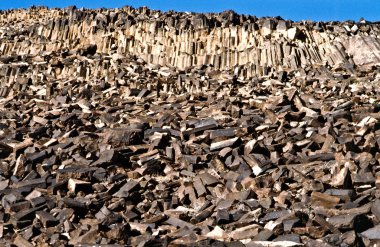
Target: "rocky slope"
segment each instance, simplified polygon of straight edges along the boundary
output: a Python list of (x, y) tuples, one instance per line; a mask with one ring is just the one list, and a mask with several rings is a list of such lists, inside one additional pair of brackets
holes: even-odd
[(218, 14), (164, 13), (143, 8), (133, 8), (88, 10), (72, 8), (50, 9), (37, 7), (24, 10), (0, 11), (0, 246), (293, 246), (373, 246), (380, 242), (380, 180), (379, 157), (380, 140), (379, 25), (375, 23), (334, 22), (322, 23), (285, 21), (279, 18), (258, 18), (227, 12)]

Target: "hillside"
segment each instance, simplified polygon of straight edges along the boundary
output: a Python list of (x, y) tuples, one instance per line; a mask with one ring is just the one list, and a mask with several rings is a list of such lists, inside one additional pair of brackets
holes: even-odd
[(294, 22), (279, 18), (257, 18), (228, 11), (216, 14), (204, 14), (154, 11), (147, 8), (90, 9), (33, 7), (28, 9), (0, 11), (0, 246), (173, 246), (373, 246), (380, 242), (380, 171), (379, 167), (380, 109), (380, 24), (361, 22)]

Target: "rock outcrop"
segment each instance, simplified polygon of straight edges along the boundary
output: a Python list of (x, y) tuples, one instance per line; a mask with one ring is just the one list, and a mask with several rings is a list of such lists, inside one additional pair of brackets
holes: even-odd
[[(137, 9), (126, 7), (119, 9), (96, 10), (78, 9), (74, 7), (65, 10), (40, 8), (3, 11), (0, 16), (0, 51), (3, 57), (14, 54), (25, 56), (49, 55), (53, 53), (60, 54), (70, 51), (79, 51), (85, 46), (96, 45), (97, 52), (107, 54), (127, 54), (136, 55), (148, 63), (164, 66), (172, 66), (182, 69), (193, 66), (211, 65), (217, 70), (236, 69), (241, 77), (252, 77), (256, 75), (264, 75), (269, 71), (292, 70), (309, 66), (328, 66), (332, 68), (346, 64), (359, 65), (376, 65), (380, 63), (379, 24), (342, 23), (332, 22), (295, 22), (283, 20), (279, 18), (267, 18), (259, 19), (251, 16), (239, 15), (230, 11), (219, 14), (202, 14), (153, 11), (146, 8)], [(96, 75), (96, 71), (89, 69), (88, 73)]]

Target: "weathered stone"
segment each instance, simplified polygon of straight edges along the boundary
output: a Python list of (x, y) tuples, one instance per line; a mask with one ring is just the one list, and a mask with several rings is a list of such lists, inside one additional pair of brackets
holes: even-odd
[(379, 218), (379, 113), (379, 23), (286, 21), (279, 18), (258, 18), (227, 11), (217, 14), (203, 14), (153, 11), (147, 8), (92, 9), (32, 7), (28, 9), (0, 11), (0, 200), (0, 246), (91, 246), (194, 246), (371, 246), (380, 241), (377, 237)]

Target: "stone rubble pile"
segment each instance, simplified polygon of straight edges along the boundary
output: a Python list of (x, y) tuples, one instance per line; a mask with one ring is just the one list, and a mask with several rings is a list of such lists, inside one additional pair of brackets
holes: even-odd
[(218, 14), (201, 14), (153, 11), (147, 8), (132, 8), (87, 10), (74, 8), (58, 9), (36, 8), (0, 11), (0, 246), (7, 246), (271, 246), (373, 246), (380, 243), (380, 110), (379, 25), (375, 23), (336, 22), (322, 23), (285, 21), (280, 18), (259, 18), (241, 15), (229, 11)]

